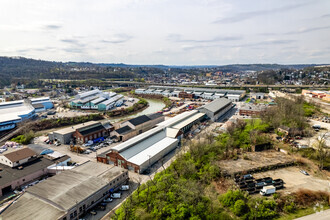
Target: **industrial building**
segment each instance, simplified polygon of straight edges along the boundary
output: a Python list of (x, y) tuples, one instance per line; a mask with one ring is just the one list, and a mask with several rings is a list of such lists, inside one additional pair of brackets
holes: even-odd
[(125, 141), (132, 137), (142, 133), (152, 128), (157, 124), (163, 121), (164, 121), (165, 117), (160, 113), (153, 113), (155, 114), (143, 115), (137, 117), (121, 123), (119, 128), (113, 131), (111, 135), (112, 136), (116, 136), (119, 141)]
[(10, 167), (16, 167), (35, 159), (37, 156), (36, 152), (28, 148), (23, 148), (12, 152), (6, 153), (2, 155), (0, 155), (0, 163)]
[(113, 127), (110, 123), (106, 121), (102, 122), (94, 121), (90, 121), (84, 123), (69, 127), (52, 132), (49, 135), (49, 140), (53, 141), (57, 141), (63, 144), (78, 143), (80, 144), (88, 142), (90, 140), (96, 141), (100, 138), (109, 135), (113, 128)]
[(94, 110), (105, 111), (110, 109), (114, 107), (115, 106), (121, 106), (123, 102), (123, 95), (117, 94), (113, 92), (103, 92), (97, 89), (86, 92), (80, 93), (77, 95), (75, 97), (70, 103), (70, 107), (73, 108), (77, 108)]
[(128, 140), (97, 156), (97, 161), (118, 166), (141, 173), (148, 169), (151, 166), (177, 147), (182, 136), (190, 128), (195, 124), (204, 119), (205, 113), (199, 113), (196, 109), (191, 111), (185, 112), (160, 123), (154, 128), (151, 129)]
[(60, 164), (66, 161), (68, 161), (71, 159), (66, 155), (50, 155), (49, 158), (45, 158), (39, 155), (35, 152), (29, 148), (20, 148), (0, 156), (0, 196), (4, 195), (20, 187), (28, 184), (40, 178), (49, 174), (49, 167), (58, 164)]
[(246, 104), (242, 104), (239, 109), (239, 115), (244, 116), (255, 116), (259, 115), (267, 109), (266, 105), (257, 104), (253, 104), (245, 103)]
[[(239, 101), (243, 99), (247, 93), (243, 90), (230, 90), (220, 89), (200, 88), (186, 87), (164, 86), (150, 86), (149, 89), (145, 89), (141, 88), (135, 90), (136, 95), (137, 94), (156, 94), (166, 96), (180, 97), (180, 93), (182, 94), (181, 97), (184, 96), (182, 92), (186, 92), (193, 95), (196, 98), (202, 98), (210, 100), (214, 100), (223, 97), (228, 99), (232, 101)], [(191, 97), (191, 95), (188, 96)]]
[(0, 131), (3, 131), (12, 129), (16, 127), (18, 123), (19, 123), (25, 120), (35, 117), (37, 112), (40, 112), (54, 107), (49, 97), (45, 97), (43, 98), (37, 98), (29, 100), (30, 99), (21, 100), (17, 101), (3, 102), (0, 103)]
[(198, 108), (199, 111), (205, 113), (213, 122), (216, 121), (217, 121), (231, 109), (234, 107), (231, 100), (225, 98), (221, 98), (213, 101), (212, 102)]
[(77, 219), (93, 208), (112, 192), (127, 182), (129, 178), (127, 170), (117, 167), (111, 167), (106, 165), (94, 163), (89, 161), (73, 169), (62, 172), (54, 176), (49, 178), (42, 182), (28, 188), (22, 196), (17, 199), (15, 203), (8, 207), (2, 214), (3, 219), (13, 220), (20, 219), (30, 220), (57, 219), (62, 220)]

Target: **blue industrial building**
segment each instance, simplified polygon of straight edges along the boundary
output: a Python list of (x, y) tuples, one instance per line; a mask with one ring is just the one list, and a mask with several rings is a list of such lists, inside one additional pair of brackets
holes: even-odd
[[(36, 116), (36, 112), (40, 112), (41, 109), (44, 110), (48, 109), (53, 108), (53, 104), (49, 98), (50, 97), (44, 97), (42, 98), (37, 98), (29, 100), (30, 99), (16, 101), (6, 102), (4, 102), (0, 103), (0, 131), (4, 131), (12, 129), (16, 127), (18, 123)], [(41, 104), (43, 107), (36, 109), (35, 105), (36, 106), (40, 106)]]

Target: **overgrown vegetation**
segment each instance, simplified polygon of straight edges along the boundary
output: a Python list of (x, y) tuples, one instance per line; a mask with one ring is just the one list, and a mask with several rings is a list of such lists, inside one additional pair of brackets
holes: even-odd
[(165, 170), (155, 175), (155, 178), (140, 186), (116, 212), (113, 218), (116, 219), (232, 219), (233, 215), (241, 219), (273, 219), (288, 213), (293, 213), (318, 202), (326, 204), (329, 198), (328, 194), (324, 192), (300, 191), (290, 196), (280, 196), (277, 194), (270, 198), (263, 198), (250, 196), (244, 192), (237, 190), (230, 190), (220, 196), (211, 183), (219, 179), (221, 174), (216, 162), (223, 157), (225, 149), (220, 140), (210, 143), (206, 142), (192, 143), (188, 144), (189, 149), (187, 153), (179, 154), (176, 160)]
[(271, 108), (269, 108), (262, 114), (261, 115), (262, 120), (266, 123), (268, 123), (272, 128), (276, 129), (281, 126), (287, 126), (291, 128), (294, 128), (301, 131), (307, 127), (308, 127), (308, 123), (306, 122), (305, 113), (304, 108), (303, 110), (304, 101), (302, 97), (299, 97), (294, 100), (291, 100), (283, 98), (276, 98), (275, 102), (276, 100), (277, 105)]
[(164, 96), (162, 99), (162, 100), (165, 104), (165, 107), (163, 108), (167, 108), (171, 106), (172, 106), (172, 102), (171, 101), (168, 97)]
[(19, 143), (25, 144), (30, 142), (30, 140), (35, 136), (31, 135), (31, 134), (35, 132), (49, 129), (61, 127), (65, 126), (78, 124), (94, 120), (101, 120), (105, 118), (100, 114), (91, 114), (84, 116), (70, 117), (66, 117), (54, 119), (45, 119), (37, 121), (27, 122), (26, 124), (22, 125), (22, 128), (20, 132), (16, 134), (16, 135), (12, 140)]
[(237, 123), (233, 123), (227, 127), (227, 132), (222, 134), (217, 137), (217, 139), (226, 150), (226, 155), (228, 151), (238, 148), (241, 148), (249, 150), (251, 147), (251, 145), (255, 145), (269, 143), (271, 142), (271, 138), (265, 133), (270, 129), (268, 124), (263, 122), (259, 119), (252, 119), (246, 121), (242, 120), (238, 120)]
[[(218, 160), (231, 158), (235, 159), (237, 151), (249, 150), (252, 145), (271, 143), (272, 141), (269, 133), (279, 126), (284, 125), (303, 129), (307, 127), (302, 100), (293, 101), (278, 99), (278, 106), (263, 115), (263, 119), (240, 120), (228, 126), (227, 131), (215, 138), (210, 134), (205, 135), (203, 141), (187, 141), (184, 153), (178, 153), (175, 161), (166, 169), (159, 173), (152, 179), (138, 188), (115, 213), (113, 219), (233, 219), (273, 219), (285, 216), (301, 215), (301, 211), (316, 204), (323, 204), (328, 207), (329, 196), (328, 192), (318, 192), (302, 189), (290, 195), (275, 194), (271, 197), (262, 197), (250, 196), (246, 193), (235, 189), (235, 187), (220, 195), (212, 183), (219, 181), (222, 174), (218, 166)], [(243, 152), (243, 159), (249, 159)]]
[(31, 140), (35, 137), (35, 133), (32, 131), (30, 131), (24, 134), (20, 135), (19, 135), (16, 137), (11, 139), (11, 141), (17, 142), (18, 143), (23, 144), (25, 145), (30, 144)]

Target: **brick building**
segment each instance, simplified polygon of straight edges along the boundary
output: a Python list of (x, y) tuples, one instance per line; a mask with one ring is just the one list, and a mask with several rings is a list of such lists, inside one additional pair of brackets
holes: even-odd
[(239, 110), (239, 115), (244, 116), (257, 116), (259, 115), (266, 110), (266, 106), (264, 105), (247, 104), (243, 105), (242, 105)]

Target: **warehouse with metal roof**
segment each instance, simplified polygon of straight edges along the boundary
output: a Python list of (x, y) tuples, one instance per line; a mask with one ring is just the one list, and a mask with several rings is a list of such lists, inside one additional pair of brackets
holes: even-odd
[(151, 129), (136, 136), (114, 147), (107, 152), (97, 156), (98, 161), (122, 167), (140, 173), (144, 172), (149, 167), (155, 163), (156, 163), (167, 154), (175, 149), (180, 141), (182, 135), (190, 128), (204, 118), (205, 113), (200, 113), (196, 110), (192, 110), (178, 115), (165, 121), (158, 123), (156, 127)]
[(212, 102), (198, 108), (199, 111), (206, 114), (212, 121), (217, 121), (231, 109), (234, 107), (231, 100), (225, 98), (221, 98), (213, 101)]
[(73, 108), (90, 109), (104, 111), (113, 108), (116, 103), (117, 102), (123, 98), (123, 95), (119, 94), (119, 95), (113, 92), (104, 92), (97, 89), (89, 91), (80, 93), (79, 94), (75, 96), (75, 98), (71, 100), (70, 105)]
[(48, 109), (53, 108), (53, 104), (49, 98), (50, 97), (44, 97), (40, 98), (34, 98), (30, 100), (28, 99), (15, 101), (3, 102), (0, 103), (0, 131), (3, 131), (12, 129), (16, 127), (18, 122), (19, 123), (27, 119), (29, 119), (35, 117), (37, 112), (39, 112), (44, 111)]
[(106, 165), (93, 163), (95, 162), (88, 162), (73, 169), (62, 172), (40, 183), (28, 188), (24, 194), (0, 215), (5, 219), (23, 219), (27, 220), (50, 219), (71, 219), (78, 218), (91, 209), (105, 198), (112, 191), (119, 188), (120, 186), (128, 181), (128, 171), (118, 167), (111, 167)]

